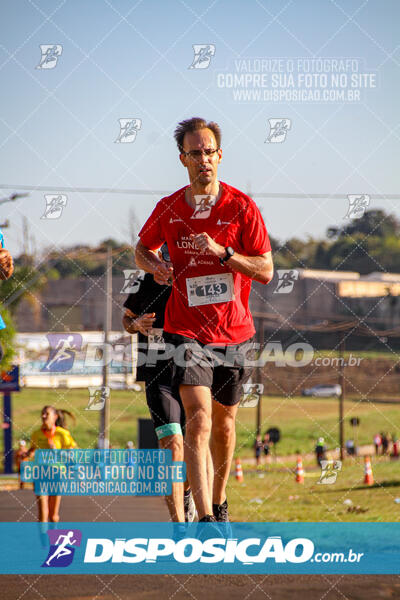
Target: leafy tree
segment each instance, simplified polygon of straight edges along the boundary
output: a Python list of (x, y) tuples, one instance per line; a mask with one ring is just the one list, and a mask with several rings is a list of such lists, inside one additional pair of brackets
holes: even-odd
[(11, 367), (15, 353), (14, 339), (15, 337), (15, 331), (11, 316), (9, 311), (3, 308), (0, 303), (0, 312), (4, 321), (6, 325), (5, 329), (0, 330), (0, 343), (3, 349), (4, 354), (2, 359), (0, 362), (0, 371), (8, 371)]
[(54, 272), (46, 274), (39, 271), (35, 271), (31, 266), (22, 266), (18, 265), (18, 261), (15, 261), (15, 265), (14, 272), (11, 278), (5, 281), (1, 282), (1, 295), (2, 301), (12, 314), (15, 312), (18, 305), (23, 298), (33, 299), (34, 292), (40, 290), (46, 282), (49, 276), (55, 277), (58, 275)]
[(362, 217), (358, 219), (354, 219), (348, 224), (340, 228), (335, 226), (329, 227), (327, 231), (328, 238), (333, 238), (357, 234), (357, 233), (382, 237), (399, 235), (400, 231), (400, 221), (395, 215), (387, 214), (382, 209), (376, 209), (374, 210), (366, 211)]

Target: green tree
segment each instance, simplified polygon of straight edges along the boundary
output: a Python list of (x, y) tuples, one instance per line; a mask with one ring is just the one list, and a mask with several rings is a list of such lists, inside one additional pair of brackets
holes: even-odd
[(339, 236), (351, 236), (358, 233), (370, 236), (386, 237), (387, 236), (398, 236), (400, 233), (400, 221), (394, 214), (386, 214), (382, 209), (376, 209), (374, 210), (366, 211), (361, 218), (352, 220), (346, 225), (342, 227), (333, 226), (328, 228), (327, 233), (328, 238), (335, 238)]
[(9, 311), (4, 309), (0, 303), (0, 312), (7, 328), (0, 330), (0, 343), (3, 349), (4, 354), (2, 359), (0, 362), (0, 371), (8, 371), (12, 364), (15, 353), (15, 344), (14, 346), (15, 331), (11, 316)]

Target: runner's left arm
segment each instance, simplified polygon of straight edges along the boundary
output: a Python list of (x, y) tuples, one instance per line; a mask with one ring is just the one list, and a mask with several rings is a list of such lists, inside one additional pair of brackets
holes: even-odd
[[(268, 284), (272, 280), (274, 271), (271, 251), (269, 251), (257, 256), (246, 256), (236, 252), (225, 262), (232, 270), (237, 271), (251, 278), (264, 284)], [(213, 240), (205, 231), (197, 235), (191, 234), (196, 245), (205, 253), (212, 254), (220, 258), (225, 257), (226, 252), (225, 248)]]
[[(231, 269), (241, 273), (255, 280), (264, 284), (268, 284), (271, 280), (273, 276), (273, 264), (271, 252), (271, 246), (267, 230), (261, 213), (254, 201), (249, 200), (241, 219), (241, 228), (237, 235), (237, 240), (232, 245), (240, 248), (241, 252), (237, 251), (234, 247), (235, 253), (226, 261), (226, 265)], [(197, 246), (204, 252), (213, 254), (219, 258), (224, 258), (226, 254), (225, 247), (214, 241), (205, 231), (197, 235), (192, 234), (192, 238)]]

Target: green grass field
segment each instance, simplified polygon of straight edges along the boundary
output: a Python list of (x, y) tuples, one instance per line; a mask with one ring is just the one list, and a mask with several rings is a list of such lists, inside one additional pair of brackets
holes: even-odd
[[(272, 426), (280, 428), (282, 435), (282, 439), (277, 446), (277, 454), (283, 456), (297, 452), (304, 453), (312, 452), (318, 437), (323, 436), (329, 449), (338, 446), (338, 400), (303, 397), (285, 398), (264, 396), (262, 402), (262, 432)], [(85, 411), (90, 394), (85, 390), (53, 390), (25, 389), (21, 392), (13, 394), (13, 436), (15, 445), (20, 438), (29, 439), (32, 431), (40, 427), (40, 412), (43, 405), (50, 404), (72, 411), (76, 416), (76, 424), (70, 423), (72, 432), (80, 447), (94, 447), (97, 440), (100, 414), (96, 411)], [(400, 434), (400, 411), (397, 405), (361, 403), (349, 400), (344, 403), (345, 427), (345, 438), (354, 437), (357, 433), (359, 444), (372, 443), (373, 435), (378, 431)], [(124, 447), (128, 440), (137, 441), (137, 417), (149, 417), (144, 392), (111, 390), (111, 414), (110, 421), (112, 447)], [(237, 456), (252, 456), (256, 418), (256, 408), (239, 408), (237, 420)], [(360, 426), (355, 430), (349, 425), (349, 418), (357, 415), (360, 419)]]
[[(237, 421), (237, 455), (242, 457), (245, 478), (243, 483), (238, 483), (232, 475), (228, 487), (230, 512), (233, 520), (242, 521), (400, 521), (400, 506), (394, 499), (400, 496), (400, 461), (391, 461), (386, 457), (373, 458), (373, 469), (376, 485), (368, 488), (363, 485), (364, 470), (362, 459), (347, 459), (334, 485), (318, 485), (319, 470), (313, 461), (305, 460), (306, 477), (304, 485), (295, 483), (293, 457), (287, 462), (264, 465), (257, 471), (252, 461), (256, 408), (240, 408)], [(277, 455), (286, 456), (299, 451), (303, 454), (313, 451), (316, 439), (321, 435), (325, 437), (328, 448), (335, 448), (337, 444), (338, 401), (334, 399), (264, 397), (262, 404), (263, 431), (271, 426), (280, 427), (283, 440), (278, 444)], [(77, 421), (70, 428), (81, 449), (96, 447), (100, 414), (96, 411), (85, 411), (89, 396), (86, 390), (40, 390), (27, 389), (13, 395), (13, 430), (14, 447), (21, 438), (28, 440), (32, 431), (40, 427), (40, 410), (48, 403), (75, 413)], [(111, 396), (111, 442), (114, 448), (124, 447), (128, 440), (137, 441), (137, 417), (148, 417), (148, 411), (143, 392), (112, 391)], [(351, 416), (360, 417), (359, 443), (371, 443), (373, 434), (377, 431), (400, 432), (400, 412), (396, 405), (390, 404), (375, 405), (347, 400), (345, 404), (345, 438), (354, 435), (348, 421)], [(352, 500), (352, 505), (342, 504), (346, 499)]]
[[(244, 482), (239, 484), (232, 475), (229, 482), (227, 491), (232, 519), (236, 521), (282, 522), (293, 521), (373, 522), (378, 521), (400, 522), (400, 504), (394, 500), (400, 497), (400, 461), (392, 461), (386, 458), (372, 459), (372, 465), (375, 484), (371, 486), (363, 486), (364, 466), (362, 460), (346, 459), (335, 483), (331, 485), (317, 484), (320, 470), (313, 466), (305, 466), (306, 475), (304, 484), (295, 483), (294, 464), (286, 467), (271, 465), (258, 471), (253, 468), (247, 469), (244, 464)], [(350, 500), (353, 504), (343, 503)]]

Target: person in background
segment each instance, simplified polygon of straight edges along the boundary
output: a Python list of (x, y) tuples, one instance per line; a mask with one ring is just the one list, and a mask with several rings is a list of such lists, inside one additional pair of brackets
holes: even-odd
[(323, 437), (320, 437), (317, 442), (317, 444), (315, 448), (316, 459), (319, 466), (321, 466), (321, 461), (326, 459), (326, 448)]
[(346, 450), (348, 455), (351, 456), (355, 456), (356, 454), (356, 450), (355, 446), (354, 441), (353, 439), (348, 439), (346, 442)]
[[(68, 411), (62, 409), (58, 409), (51, 405), (47, 405), (43, 407), (41, 414), (42, 424), (41, 428), (33, 432), (31, 438), (31, 445), (26, 454), (26, 458), (33, 457), (37, 449), (72, 449), (78, 447), (71, 434), (66, 427), (66, 414), (75, 420), (74, 416)], [(38, 512), (39, 522), (53, 522), (55, 523), (59, 521), (59, 515), (61, 496), (37, 495)]]
[[(185, 416), (181, 400), (178, 392), (173, 393), (171, 389), (172, 368), (169, 360), (155, 360), (155, 364), (149, 365), (141, 365), (137, 367), (137, 380), (145, 382), (146, 399), (155, 430), (160, 449), (171, 449), (173, 461), (184, 461), (184, 444), (183, 439), (185, 423)], [(164, 317), (166, 304), (171, 292), (170, 284), (160, 285), (155, 282), (152, 274), (146, 273), (140, 281), (134, 293), (130, 293), (124, 304), (125, 310), (123, 321), (124, 329), (131, 334), (137, 333), (139, 343), (149, 351), (163, 348), (166, 344), (163, 337)], [(195, 517), (195, 507), (190, 486), (187, 480), (184, 484), (178, 482), (172, 483), (172, 494), (165, 497), (171, 520), (175, 522), (192, 522)], [(159, 257), (167, 267), (170, 263), (168, 248), (165, 243), (159, 250)]]
[(382, 440), (380, 435), (381, 434), (377, 433), (374, 436), (374, 438), (375, 452), (377, 456), (379, 454), (379, 450), (382, 444)]
[(381, 435), (382, 445), (382, 455), (386, 455), (388, 451), (389, 443), (389, 438), (387, 433), (381, 432), (380, 437)]
[(4, 237), (0, 228), (0, 280), (6, 280), (10, 278), (13, 273), (14, 269), (12, 256), (8, 250), (4, 248)]
[(256, 439), (254, 443), (255, 457), (256, 461), (256, 465), (257, 467), (260, 465), (261, 461), (261, 455), (263, 447), (263, 443), (260, 434), (257, 434)]
[[(4, 237), (0, 228), (0, 280), (6, 280), (10, 278), (14, 271), (13, 260), (9, 251), (4, 248)], [(5, 324), (0, 314), (0, 330), (5, 329)], [(0, 343), (0, 362), (3, 357), (3, 349)]]
[(268, 457), (270, 453), (270, 447), (271, 443), (270, 440), (270, 436), (268, 432), (265, 432), (263, 440), (263, 444), (264, 454), (266, 458), (266, 462), (268, 462)]
[(15, 459), (16, 469), (18, 473), (19, 483), (19, 487), (20, 489), (24, 489), (25, 485), (23, 481), (22, 482), (20, 476), (21, 466), (21, 462), (27, 460), (26, 451), (27, 453), (26, 441), (22, 439), (22, 440), (19, 441), (18, 445), (18, 449), (15, 453)]

